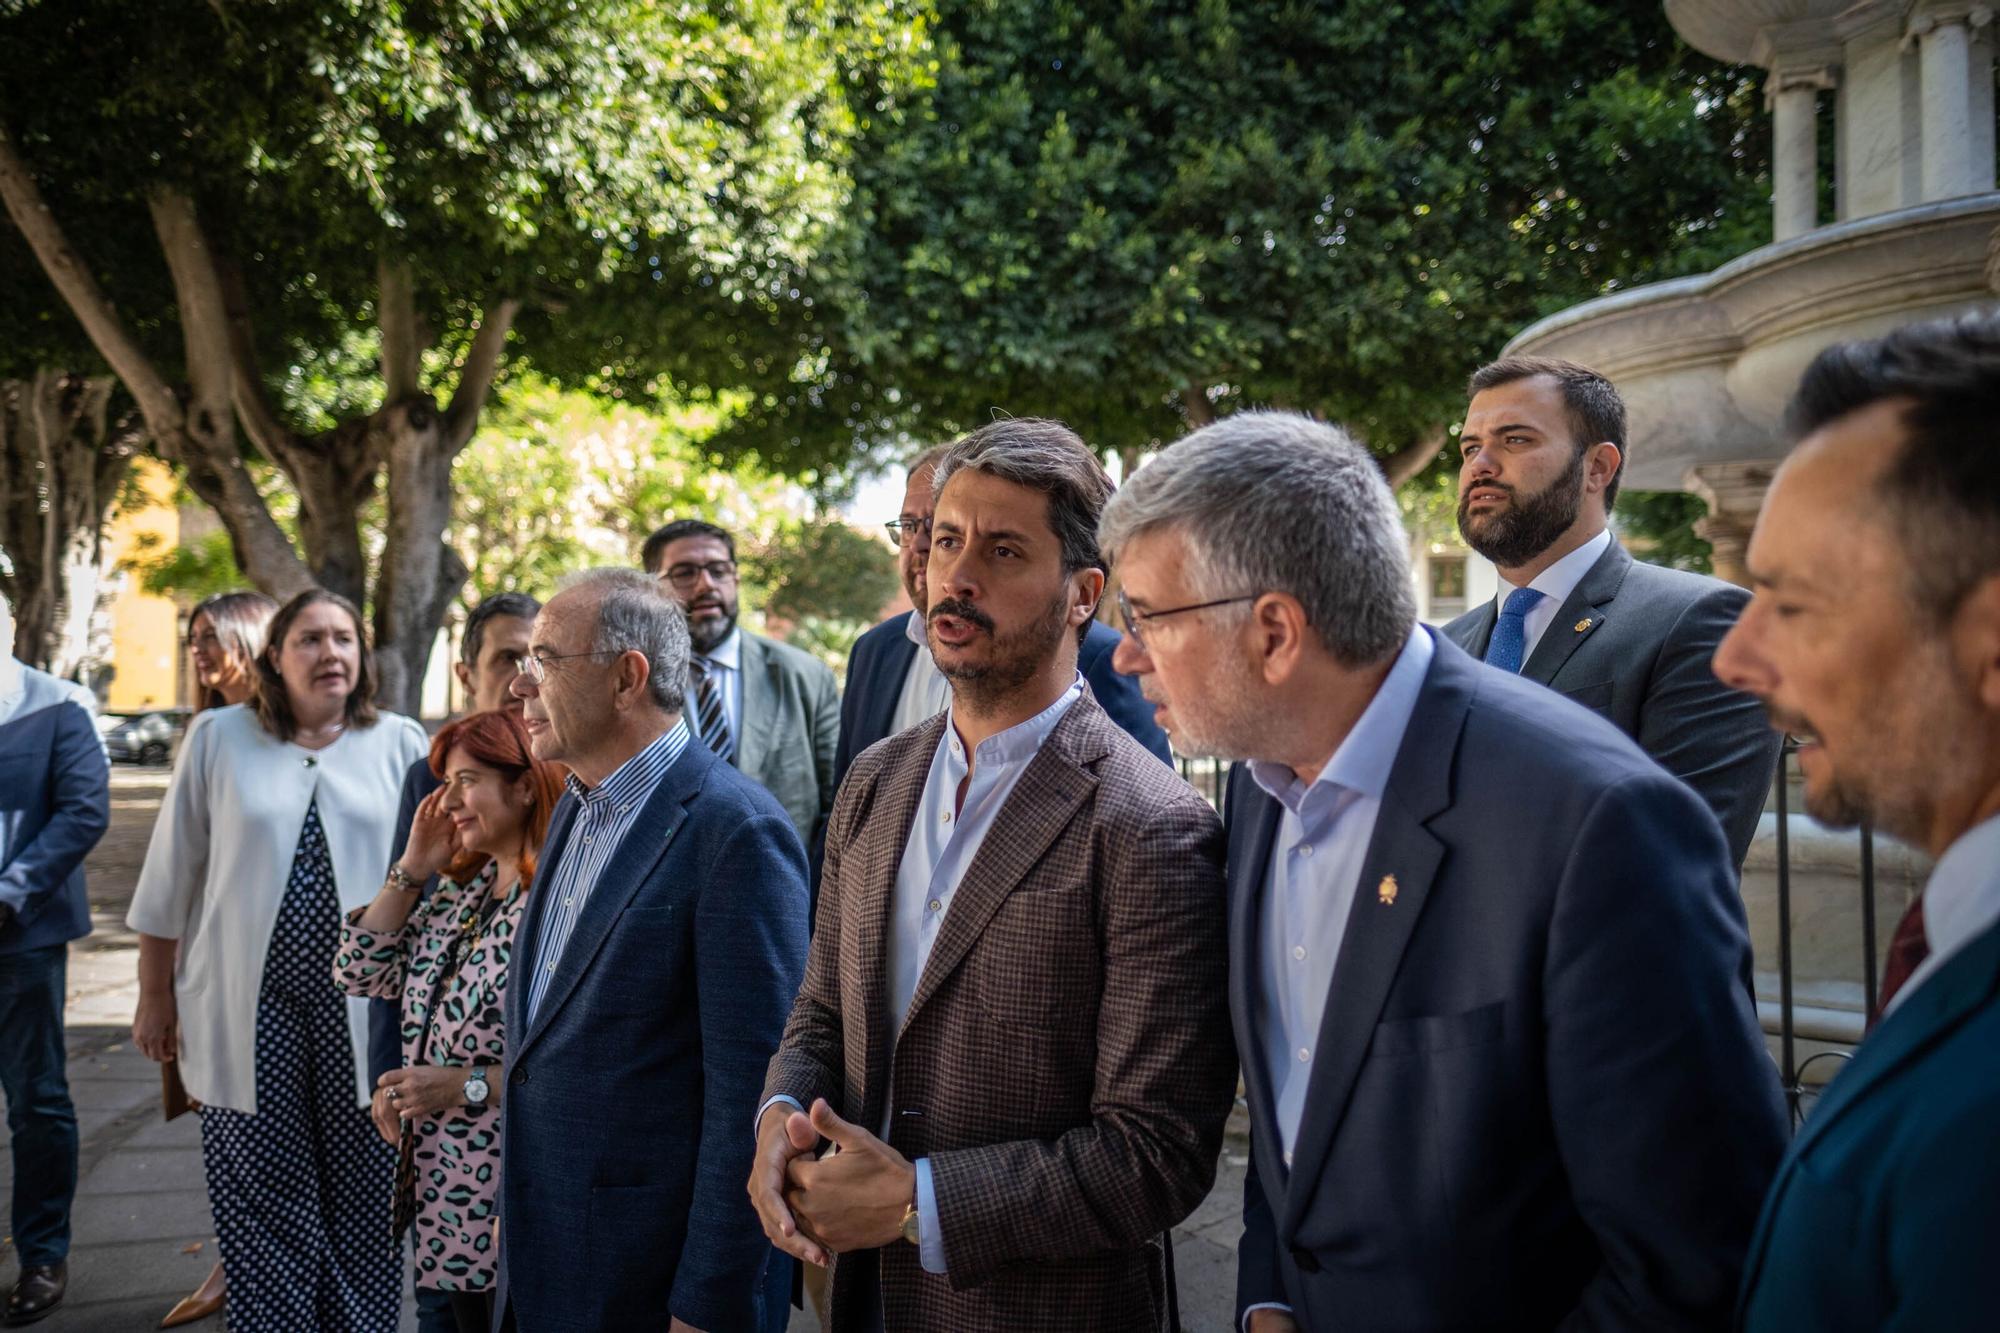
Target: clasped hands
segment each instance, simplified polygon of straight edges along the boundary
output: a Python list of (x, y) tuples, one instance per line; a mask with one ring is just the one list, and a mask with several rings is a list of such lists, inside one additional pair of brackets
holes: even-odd
[[(838, 1117), (823, 1097), (804, 1115), (783, 1102), (767, 1108), (758, 1126), (757, 1145), (748, 1191), (767, 1237), (778, 1248), (806, 1262), (825, 1267), (834, 1253), (881, 1247), (899, 1239), (902, 1220), (915, 1198), (916, 1169), (911, 1162), (875, 1135)], [(834, 1143), (834, 1152), (818, 1159), (812, 1155), (822, 1137)]]

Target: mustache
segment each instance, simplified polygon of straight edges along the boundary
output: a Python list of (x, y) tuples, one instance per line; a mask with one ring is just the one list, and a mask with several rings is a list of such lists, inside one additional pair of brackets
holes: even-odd
[(946, 598), (931, 605), (927, 615), (927, 623), (933, 622), (942, 615), (959, 619), (990, 633), (996, 628), (993, 620), (982, 611), (966, 600), (955, 598)]
[(1492, 480), (1476, 481), (1461, 487), (1460, 494), (1461, 502), (1474, 489), (1487, 489), (1500, 491), (1510, 496), (1515, 494), (1516, 489), (1513, 484)]
[(1765, 710), (1769, 723), (1774, 729), (1793, 736), (1813, 734), (1813, 729), (1807, 718), (1798, 714), (1785, 712), (1766, 704)]

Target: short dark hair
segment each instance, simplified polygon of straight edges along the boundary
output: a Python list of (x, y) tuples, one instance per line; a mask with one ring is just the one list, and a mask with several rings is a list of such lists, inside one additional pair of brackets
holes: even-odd
[(1477, 369), (1469, 379), (1467, 398), (1492, 388), (1545, 375), (1558, 382), (1579, 454), (1595, 443), (1610, 442), (1620, 450), (1620, 464), (1604, 491), (1607, 515), (1613, 506), (1627, 461), (1627, 411), (1621, 396), (1607, 378), (1582, 364), (1556, 358), (1516, 356), (1499, 359)]
[(346, 723), (355, 730), (373, 725), (379, 716), (374, 705), (377, 672), (365, 625), (358, 608), (349, 599), (323, 588), (311, 588), (292, 597), (274, 615), (268, 629), (265, 648), (256, 659), (256, 687), (251, 702), (261, 725), (279, 740), (289, 742), (297, 733), (297, 723), (283, 679), (271, 661), (272, 653), (280, 652), (291, 627), (303, 610), (317, 603), (329, 603), (347, 613), (353, 625), (359, 650), (358, 676), (345, 704)]
[(460, 661), (469, 669), (477, 665), (488, 621), (498, 617), (513, 617), (532, 620), (541, 608), (541, 603), (531, 595), (509, 590), (486, 598), (468, 613), (460, 645)]
[(707, 537), (721, 540), (729, 552), (729, 558), (733, 561), (736, 555), (733, 537), (727, 530), (709, 522), (691, 518), (672, 521), (651, 534), (643, 545), (641, 556), (641, 567), (646, 573), (659, 574), (656, 566), (662, 558), (666, 547), (677, 541), (691, 537)]
[(1988, 438), (2000, 413), (2000, 313), (1989, 309), (1910, 324), (1874, 340), (1842, 342), (1823, 350), (1808, 367), (1786, 413), (1786, 430), (1793, 442), (1874, 403), (1902, 400), (1906, 439), (1898, 458), (1884, 471), (1881, 486), (1884, 514), (1903, 548), (1917, 607), (1937, 623), (1948, 621), (1976, 586), (2000, 571), (2000, 458)]

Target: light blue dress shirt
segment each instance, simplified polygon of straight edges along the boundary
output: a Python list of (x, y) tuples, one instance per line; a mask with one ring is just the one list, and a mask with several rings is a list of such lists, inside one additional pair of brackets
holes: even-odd
[(530, 1021), (537, 1013), (567, 944), (598, 880), (609, 866), (659, 782), (685, 750), (692, 734), (684, 719), (677, 719), (671, 728), (626, 761), (595, 789), (588, 788), (572, 774), (567, 789), (579, 798), (579, 807), (559, 857), (554, 877), (546, 887), (537, 886), (537, 892), (550, 896), (536, 945), (525, 1013)]
[(1388, 779), (1435, 650), (1428, 633), (1414, 628), (1372, 701), (1311, 785), (1303, 784), (1287, 766), (1251, 760), (1251, 777), (1284, 808), (1267, 871), (1259, 927), (1259, 1022), (1263, 1058), (1271, 1077), (1283, 1159), (1289, 1165), (1301, 1118), (1335, 966)]
[(716, 646), (711, 654), (697, 654), (715, 678), (720, 691), (725, 715), (739, 756), (742, 748), (742, 680), (741, 657), (742, 635), (740, 628), (732, 628), (728, 636)]
[[(969, 765), (952, 709), (934, 755), (899, 868), (891, 908), (886, 953), (890, 1033), (899, 1035), (924, 967), (960, 883), (1022, 775), (1056, 725), (1081, 696), (1084, 683), (1079, 673), (1066, 691), (1044, 711), (979, 743)], [(926, 1271), (941, 1275), (947, 1268), (929, 1158), (915, 1161), (921, 1264)], [(878, 1134), (886, 1141), (893, 1116), (894, 1087), (890, 1088)], [(758, 1109), (758, 1122), (772, 1103), (795, 1100), (780, 1095)], [(963, 803), (956, 799), (960, 783), (967, 784)]]

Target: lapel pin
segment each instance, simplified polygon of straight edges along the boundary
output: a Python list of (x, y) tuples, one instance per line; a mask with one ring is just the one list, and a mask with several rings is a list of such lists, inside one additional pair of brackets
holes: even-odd
[(1574, 627), (1574, 631), (1580, 634), (1589, 630), (1595, 622), (1589, 618), (1585, 618), (1577, 622)]
[(1378, 901), (1383, 905), (1394, 905), (1398, 892), (1398, 884), (1394, 874), (1385, 875), (1378, 886)]

